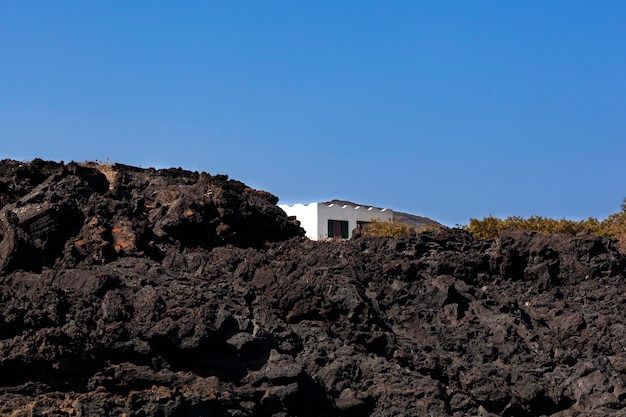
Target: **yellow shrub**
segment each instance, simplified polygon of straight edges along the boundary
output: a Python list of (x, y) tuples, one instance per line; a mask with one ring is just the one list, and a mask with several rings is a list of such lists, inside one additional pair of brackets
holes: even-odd
[(626, 199), (624, 199), (620, 212), (609, 215), (606, 219), (600, 221), (595, 218), (591, 217), (585, 220), (577, 221), (562, 219), (558, 220), (539, 216), (533, 216), (526, 218), (515, 216), (510, 216), (503, 220), (489, 216), (482, 219), (470, 219), (469, 225), (463, 227), (469, 231), (478, 239), (484, 239), (497, 238), (506, 228), (515, 228), (544, 234), (559, 233), (563, 233), (574, 235), (583, 232), (588, 232), (594, 235), (611, 237), (619, 240), (620, 247), (622, 251), (626, 251)]
[(391, 237), (406, 237), (416, 232), (411, 226), (398, 222), (389, 220), (385, 221), (381, 221), (377, 219), (372, 219), (371, 223), (366, 228), (365, 234), (374, 236)]

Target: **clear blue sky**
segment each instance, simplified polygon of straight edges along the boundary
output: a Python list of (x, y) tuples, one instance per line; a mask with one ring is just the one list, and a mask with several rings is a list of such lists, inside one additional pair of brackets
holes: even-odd
[(27, 160), (37, 157), (61, 161), (108, 160), (146, 167), (176, 167), (224, 174), (279, 196), (281, 203), (310, 202), (339, 198), (424, 215), (449, 225), (468, 223), (470, 217), (532, 215), (578, 219), (590, 216), (602, 218), (618, 209), (626, 193), (626, 1), (197, 1), (0, 1), (0, 158)]

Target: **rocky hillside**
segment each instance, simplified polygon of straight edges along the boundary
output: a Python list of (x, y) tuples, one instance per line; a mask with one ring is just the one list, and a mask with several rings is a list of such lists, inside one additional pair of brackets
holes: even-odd
[(213, 176), (175, 169), (162, 170), (142, 169), (122, 165), (80, 164), (73, 163), (66, 165), (38, 160), (28, 163), (0, 161), (0, 211), (2, 242), (0, 246), (0, 269), (8, 272), (19, 269), (40, 273), (43, 267), (71, 267), (83, 264), (104, 264), (123, 257), (162, 259), (169, 252), (191, 247), (211, 248), (231, 244), (243, 247), (260, 247), (271, 242), (303, 235), (304, 231), (286, 216), (276, 205), (278, 199), (266, 192), (254, 190), (223, 175)]
[(0, 414), (15, 416), (76, 416), (101, 415), (174, 416), (570, 416), (626, 415), (626, 261), (608, 239), (585, 236), (544, 236), (509, 230), (499, 240), (476, 241), (466, 232), (448, 228), (405, 239), (361, 238), (346, 242), (312, 242), (302, 237), (304, 232), (276, 207), (276, 198), (224, 177), (173, 170), (152, 170), (113, 165), (0, 162)]

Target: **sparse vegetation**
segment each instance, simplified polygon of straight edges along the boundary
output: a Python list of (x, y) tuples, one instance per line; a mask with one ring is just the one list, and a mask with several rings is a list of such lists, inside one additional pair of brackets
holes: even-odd
[(378, 219), (373, 219), (367, 228), (365, 234), (374, 236), (391, 237), (406, 237), (410, 235), (415, 234), (415, 229), (408, 225), (400, 222), (389, 220), (385, 221), (381, 221)]
[(592, 217), (578, 221), (563, 219), (558, 220), (539, 216), (532, 216), (528, 218), (513, 216), (501, 219), (489, 216), (481, 220), (477, 219), (470, 219), (470, 224), (463, 227), (470, 232), (478, 239), (487, 239), (499, 237), (504, 229), (514, 228), (546, 234), (557, 233), (564, 233), (572, 235), (586, 232), (594, 235), (611, 237), (619, 240), (621, 249), (626, 251), (626, 198), (621, 205), (621, 211), (610, 215), (602, 221)]
[(373, 219), (362, 234), (366, 235), (382, 237), (406, 237), (418, 234), (419, 233), (436, 230), (445, 227), (436, 223), (436, 224), (419, 227), (415, 227), (396, 220), (381, 221), (380, 219)]

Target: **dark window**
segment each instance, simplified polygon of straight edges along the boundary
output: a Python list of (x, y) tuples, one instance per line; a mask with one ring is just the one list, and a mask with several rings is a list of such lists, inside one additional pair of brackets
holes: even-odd
[(343, 238), (344, 239), (348, 239), (348, 221), (332, 220), (328, 220), (328, 237), (330, 238), (339, 239)]
[(359, 232), (363, 232), (367, 231), (368, 228), (371, 223), (372, 222), (366, 221), (357, 221), (357, 229)]

